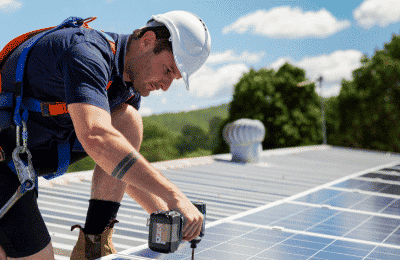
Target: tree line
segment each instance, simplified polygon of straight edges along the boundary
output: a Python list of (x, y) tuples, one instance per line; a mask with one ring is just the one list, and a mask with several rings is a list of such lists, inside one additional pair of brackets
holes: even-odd
[[(262, 121), (266, 128), (266, 138), (262, 144), (264, 149), (309, 145), (322, 143), (322, 126), (321, 102), (324, 102), (327, 138), (327, 143), (331, 145), (356, 148), (400, 153), (400, 129), (397, 125), (400, 115), (400, 35), (393, 35), (391, 41), (385, 44), (382, 50), (376, 50), (372, 57), (364, 55), (361, 61), (362, 66), (352, 72), (353, 80), (342, 80), (340, 95), (323, 99), (315, 93), (315, 83), (310, 83), (298, 88), (298, 83), (306, 81), (304, 70), (285, 63), (278, 71), (263, 69), (256, 71), (252, 69), (241, 78), (234, 88), (234, 96), (229, 108), (229, 116), (221, 126), (220, 133), (226, 123), (245, 117)], [(220, 135), (220, 143), (213, 153), (222, 153), (230, 151)]]

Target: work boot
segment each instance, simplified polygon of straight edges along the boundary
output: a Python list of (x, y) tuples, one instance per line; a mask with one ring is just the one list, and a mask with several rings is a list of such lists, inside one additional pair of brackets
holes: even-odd
[(98, 235), (85, 234), (82, 227), (79, 225), (75, 225), (71, 227), (71, 231), (78, 227), (80, 230), (78, 240), (72, 251), (70, 259), (73, 260), (90, 260), (97, 259), (104, 256), (117, 253), (114, 246), (112, 242), (112, 236), (114, 224), (118, 223), (117, 219), (110, 222), (110, 223), (102, 233)]

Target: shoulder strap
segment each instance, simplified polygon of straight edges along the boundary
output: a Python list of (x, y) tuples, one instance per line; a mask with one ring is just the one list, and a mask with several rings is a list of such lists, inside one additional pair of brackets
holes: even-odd
[(14, 49), (27, 40), (38, 34), (47, 30), (49, 30), (54, 28), (56, 27), (47, 27), (49, 28), (45, 28), (29, 32), (19, 36), (10, 41), (0, 52), (0, 70), (1, 72), (1, 68), (5, 61)]
[[(22, 82), (25, 63), (29, 52), (36, 42), (46, 35), (58, 29), (65, 27), (79, 27), (81, 26), (88, 29), (94, 29), (87, 25), (98, 17), (92, 17), (85, 19), (75, 17), (71, 17), (63, 21), (63, 23), (58, 26), (50, 27), (29, 32), (19, 36), (10, 41), (0, 52), (0, 109), (8, 107), (10, 102), (13, 103), (12, 101), (13, 97), (9, 95), (3, 95), (1, 87), (1, 72), (2, 66), (10, 55), (16, 48), (27, 40), (31, 40), (27, 47), (23, 51), (18, 62), (16, 77), (17, 87), (22, 89)], [(41, 112), (43, 116), (53, 116), (68, 113), (65, 102), (44, 102), (31, 98), (26, 100), (17, 102), (17, 106), (23, 106), (24, 109), (36, 112)], [(98, 31), (107, 39), (114, 55), (116, 52), (116, 47), (115, 42), (111, 36), (102, 31)], [(111, 79), (106, 86), (107, 90), (112, 83)], [(15, 120), (20, 121), (19, 112)], [(32, 39), (31, 38), (41, 33), (43, 33), (42, 35)], [(22, 96), (21, 90), (17, 91), (17, 93), (21, 93), (20, 96)], [(0, 129), (5, 129), (3, 125)]]
[(36, 43), (45, 36), (52, 32), (53, 32), (62, 28), (69, 27), (79, 27), (88, 19), (84, 19), (77, 17), (70, 17), (65, 19), (61, 24), (51, 29), (46, 31), (35, 37), (28, 40), (27, 45), (23, 50), (19, 57), (16, 70), (15, 87), (14, 93), (15, 93), (16, 104), (14, 112), (14, 123), (18, 126), (22, 126), (22, 121), (27, 121), (28, 115), (28, 110), (24, 109), (22, 115), (20, 112), (22, 108), (23, 86), (23, 79), (24, 71), (29, 52)]
[[(102, 30), (98, 30), (108, 41), (110, 45), (112, 51), (115, 56), (116, 53), (116, 48), (114, 39), (109, 35), (107, 34)], [(86, 19), (84, 20), (86, 20), (82, 25), (82, 27), (94, 30), (87, 24), (98, 18), (96, 17), (91, 17)]]
[(27, 40), (38, 34), (47, 30), (49, 30), (54, 28), (56, 27), (47, 27), (49, 28), (45, 28), (29, 32), (19, 36), (15, 38), (8, 43), (6, 45), (0, 52), (0, 93), (1, 91), (1, 74), (2, 68), (6, 60), (17, 47)]
[(112, 51), (115, 56), (116, 52), (116, 48), (115, 43), (112, 37), (103, 31), (100, 31), (98, 32), (102, 33), (103, 36), (106, 37), (110, 45)]

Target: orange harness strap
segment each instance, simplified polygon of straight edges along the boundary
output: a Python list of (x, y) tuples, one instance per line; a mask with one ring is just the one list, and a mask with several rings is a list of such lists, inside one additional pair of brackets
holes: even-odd
[[(69, 113), (67, 106), (65, 102), (43, 102), (39, 105), (41, 106), (42, 114), (44, 116), (54, 116)], [(109, 81), (106, 88), (108, 90), (112, 83), (112, 81)]]

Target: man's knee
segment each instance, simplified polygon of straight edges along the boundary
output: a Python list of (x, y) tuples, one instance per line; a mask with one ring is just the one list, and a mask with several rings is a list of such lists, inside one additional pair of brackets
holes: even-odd
[(135, 149), (139, 150), (142, 141), (143, 135), (143, 127), (142, 118), (136, 109), (129, 105), (124, 104), (116, 111), (112, 113), (112, 123), (114, 127), (126, 137), (129, 142), (133, 145)]

